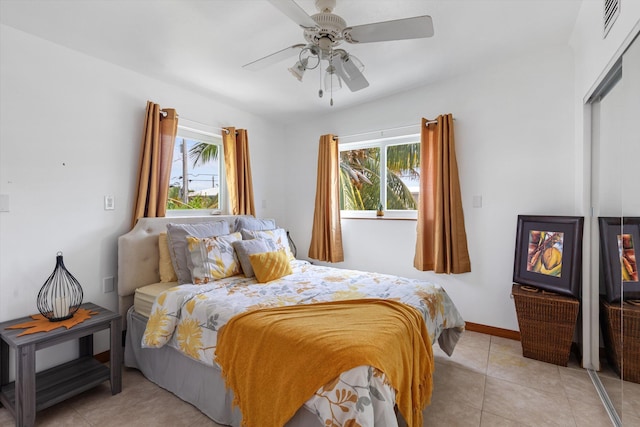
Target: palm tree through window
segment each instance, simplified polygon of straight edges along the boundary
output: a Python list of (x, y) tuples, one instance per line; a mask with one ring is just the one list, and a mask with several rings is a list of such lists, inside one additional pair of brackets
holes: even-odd
[(224, 185), (222, 169), (222, 144), (213, 138), (186, 136), (179, 131), (175, 142), (167, 205), (167, 210), (221, 210), (221, 191)]
[(375, 211), (381, 206), (384, 210), (399, 211), (413, 211), (417, 209), (419, 197), (420, 157), (419, 135), (412, 135), (407, 137), (383, 139), (371, 142), (341, 144), (340, 151), (340, 208), (344, 211)]

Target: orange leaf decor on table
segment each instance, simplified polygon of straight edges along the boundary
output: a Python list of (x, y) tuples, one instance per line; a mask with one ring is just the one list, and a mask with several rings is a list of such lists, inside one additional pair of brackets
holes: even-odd
[(98, 314), (98, 312), (91, 311), (83, 308), (79, 308), (72, 317), (63, 321), (56, 322), (52, 322), (46, 318), (41, 314), (35, 314), (30, 316), (33, 320), (5, 328), (8, 329), (14, 329), (29, 328), (17, 336), (19, 336), (40, 332), (48, 332), (60, 327), (65, 327), (68, 329), (88, 319), (93, 315)]

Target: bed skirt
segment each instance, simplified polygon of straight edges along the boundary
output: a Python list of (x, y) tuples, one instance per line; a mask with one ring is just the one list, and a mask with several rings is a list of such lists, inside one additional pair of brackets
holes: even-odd
[[(127, 314), (127, 328), (124, 361), (126, 367), (133, 368), (140, 370), (146, 378), (161, 387), (171, 392), (181, 399), (193, 405), (210, 418), (221, 425), (240, 426), (241, 422), (241, 414), (238, 408), (232, 406), (233, 397), (232, 392), (227, 390), (219, 368), (208, 366), (189, 358), (170, 346), (155, 349), (141, 348), (142, 337), (146, 326), (147, 318), (137, 313), (131, 307)], [(286, 427), (323, 427), (318, 417), (303, 406), (286, 425)]]

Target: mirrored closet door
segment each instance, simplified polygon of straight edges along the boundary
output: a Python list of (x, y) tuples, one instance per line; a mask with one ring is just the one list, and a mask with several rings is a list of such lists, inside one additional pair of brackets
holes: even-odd
[[(640, 286), (638, 275), (640, 240), (637, 235), (637, 226), (632, 225), (629, 229), (626, 225), (640, 219), (640, 42), (636, 37), (607, 75), (591, 100), (592, 112), (592, 166), (591, 189), (592, 213), (591, 224), (591, 279), (601, 295), (600, 308), (600, 323), (601, 367), (599, 378), (606, 392), (604, 403), (609, 407), (615, 425), (640, 425), (640, 372), (640, 332), (640, 306), (635, 306), (627, 300), (637, 298), (629, 295), (629, 291)], [(601, 235), (601, 222), (599, 218), (608, 218), (616, 247), (609, 246), (610, 257), (619, 261), (613, 269), (608, 265), (612, 274), (606, 275), (608, 258), (601, 258), (604, 240), (611, 242), (606, 235)], [(616, 294), (628, 297), (618, 300), (611, 295)]]

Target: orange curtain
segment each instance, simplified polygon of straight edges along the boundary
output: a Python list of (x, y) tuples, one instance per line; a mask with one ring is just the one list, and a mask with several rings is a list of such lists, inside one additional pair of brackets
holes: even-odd
[(344, 261), (341, 230), (339, 198), (339, 170), (338, 139), (331, 134), (320, 136), (318, 160), (316, 198), (312, 234), (308, 257), (322, 261), (335, 262)]
[(230, 204), (230, 212), (234, 215), (255, 215), (255, 210), (253, 190), (247, 132), (245, 129), (236, 129), (233, 127), (223, 128), (222, 134), (226, 173)]
[(467, 243), (454, 141), (453, 118), (451, 114), (438, 116), (436, 123), (431, 123), (426, 119), (422, 118), (421, 137), (421, 171), (416, 250), (414, 261), (415, 268), (424, 271), (433, 271), (437, 273), (457, 274), (471, 271)]
[(160, 109), (160, 105), (147, 101), (145, 120), (139, 161), (137, 189), (132, 222), (132, 228), (139, 217), (164, 217), (166, 213), (166, 207), (174, 145), (177, 131), (178, 118), (175, 109)]

